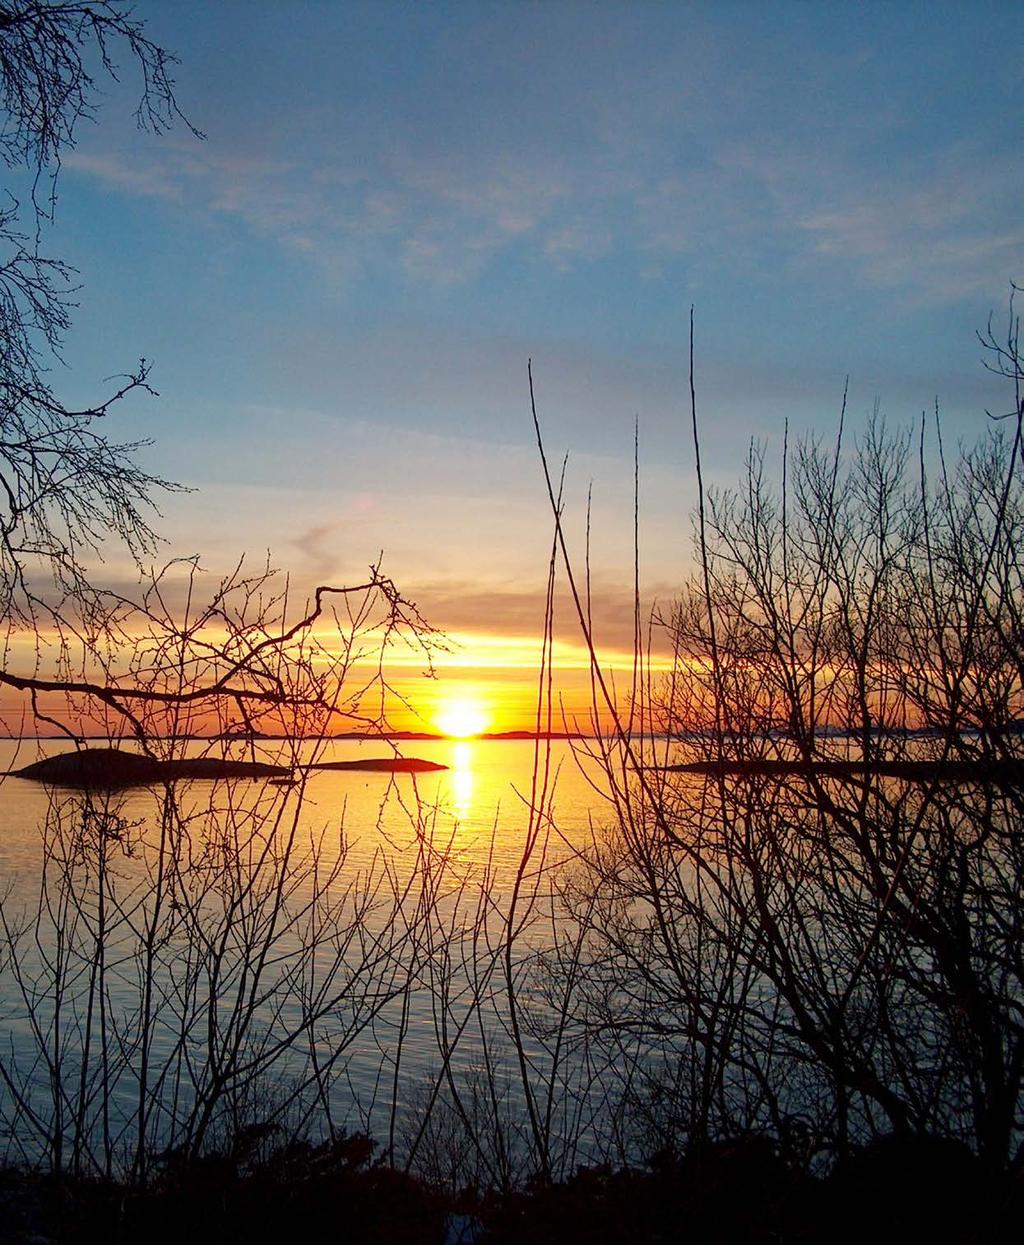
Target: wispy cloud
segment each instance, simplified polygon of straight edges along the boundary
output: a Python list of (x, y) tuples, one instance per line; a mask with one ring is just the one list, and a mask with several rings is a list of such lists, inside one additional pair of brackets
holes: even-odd
[(86, 151), (76, 150), (64, 154), (62, 167), (96, 179), (108, 187), (142, 197), (181, 201), (184, 187), (179, 169), (165, 160), (139, 161), (111, 151), (92, 150)]
[(840, 152), (822, 152), (812, 162), (799, 150), (782, 143), (759, 151), (738, 145), (725, 154), (725, 163), (750, 188), (761, 188), (770, 218), (789, 223), (788, 260), (805, 274), (816, 264), (822, 281), (834, 279), (837, 274), (859, 286), (880, 288), (910, 303), (945, 303), (978, 293), (989, 297), (1024, 265), (1024, 231), (1016, 207), (1024, 181), (1017, 152), (960, 143), (940, 144), (927, 154), (885, 163), (880, 149), (869, 164), (860, 165)]
[(521, 245), (560, 271), (614, 254), (636, 256), (639, 268), (695, 253), (726, 268), (777, 254), (805, 264), (814, 261), (842, 266), (848, 278), (926, 300), (954, 300), (966, 291), (987, 290), (1019, 267), (1024, 250), (1024, 227), (1017, 226), (1020, 164), (1010, 153), (938, 151), (933, 159), (872, 172), (839, 151), (822, 156), (784, 138), (758, 149), (725, 138), (685, 171), (666, 173), (669, 151), (621, 157), (617, 169), (599, 148), (561, 157), (551, 149), (528, 161), (510, 153), (464, 154), (411, 152), (394, 143), (367, 162), (327, 150), (315, 169), (299, 158), (233, 154), (222, 147), (168, 143), (140, 154), (90, 148), (69, 154), (66, 166), (126, 194), (170, 200), (199, 211), (236, 217), (256, 232), (325, 266), (333, 274), (397, 266), (407, 279), (447, 285), (474, 280), (494, 257)]
[[(417, 586), (417, 605), (433, 624), (454, 634), (481, 633), (510, 637), (533, 637), (539, 644), (544, 625), (547, 592), (543, 588), (527, 589), (521, 583), (499, 582), (482, 587), (479, 581), (446, 580), (430, 582)], [(634, 630), (634, 601), (631, 584), (598, 574), (591, 582), (590, 624), (598, 647), (618, 651), (632, 651)], [(583, 643), (582, 634), (574, 602), (564, 581), (557, 588), (554, 605), (557, 632), (565, 642)], [(644, 630), (655, 602), (674, 600), (680, 586), (661, 581), (645, 584), (642, 599), (642, 625)], [(652, 632), (657, 648), (664, 650), (668, 644), (663, 628), (656, 626)]]
[[(509, 259), (519, 272), (563, 275), (613, 260), (627, 276), (737, 288), (755, 279), (776, 287), (844, 284), (913, 302), (944, 303), (994, 288), (1020, 269), (1024, 229), (1017, 224), (1023, 179), (1015, 135), (993, 124), (991, 111), (1010, 90), (977, 50), (962, 55), (955, 30), (972, 26), (967, 15), (928, 32), (906, 59), (899, 41), (914, 29), (911, 17), (817, 18), (636, 10), (598, 6), (483, 12), (450, 25), (443, 11), (416, 27), (432, 48), (403, 47), (404, 23), (369, 23), (364, 38), (396, 42), (367, 90), (364, 59), (339, 48), (348, 76), (302, 83), (282, 55), (271, 109), (260, 89), (261, 76), (208, 80), (207, 144), (167, 136), (158, 143), (110, 145), (106, 127), (66, 159), (68, 168), (126, 194), (166, 199), (189, 211), (227, 217), (320, 267), (327, 283), (370, 277), (449, 290), (488, 279)], [(269, 9), (251, 38), (290, 37)]]
[(331, 523), (314, 524), (292, 540), (291, 544), (302, 553), (305, 564), (302, 568), (304, 575), (309, 576), (319, 584), (331, 581), (339, 567), (339, 558), (338, 554), (339, 538), (338, 525)]
[(488, 257), (523, 239), (533, 239), (540, 253), (592, 252), (594, 243), (578, 244), (579, 227), (557, 224), (557, 206), (572, 199), (572, 187), (555, 173), (515, 169), (498, 153), (483, 168), (444, 156), (434, 159), (396, 147), (377, 153), (369, 165), (336, 152), (314, 168), (281, 158), (236, 156), (211, 143), (203, 146), (170, 142), (143, 152), (95, 149), (72, 152), (65, 167), (127, 194), (184, 203), (193, 211), (236, 216), (253, 230), (336, 268), (340, 255), (358, 256), (363, 266), (398, 264), (409, 278), (449, 284), (474, 277)]

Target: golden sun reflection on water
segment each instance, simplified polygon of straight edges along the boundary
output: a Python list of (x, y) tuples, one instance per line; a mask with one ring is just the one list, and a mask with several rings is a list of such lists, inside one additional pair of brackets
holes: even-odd
[(452, 762), (449, 774), (452, 811), (458, 820), (465, 821), (472, 815), (475, 780), (474, 769), (474, 747), (472, 743), (460, 740), (452, 745)]

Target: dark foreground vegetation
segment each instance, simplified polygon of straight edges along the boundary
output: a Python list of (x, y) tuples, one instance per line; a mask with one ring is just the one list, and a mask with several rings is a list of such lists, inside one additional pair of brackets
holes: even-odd
[(862, 1245), (870, 1241), (1009, 1245), (1019, 1241), (1024, 1195), (1019, 1181), (992, 1178), (965, 1147), (935, 1139), (883, 1139), (851, 1155), (826, 1177), (809, 1174), (799, 1156), (757, 1136), (719, 1144), (682, 1159), (657, 1158), (646, 1168), (583, 1168), (562, 1182), (528, 1186), (514, 1192), (437, 1190), (374, 1159), (374, 1143), (360, 1133), (318, 1146), (296, 1143), (267, 1150), (265, 1138), (243, 1137), (236, 1149), (184, 1164), (169, 1155), (145, 1189), (100, 1180), (32, 1175), (18, 1169), (0, 1170), (0, 1243), (10, 1245), (43, 1239), (68, 1245), (146, 1241), (155, 1244), (277, 1242), (293, 1236), (379, 1245), (629, 1245), (717, 1245), (798, 1241), (807, 1245)]

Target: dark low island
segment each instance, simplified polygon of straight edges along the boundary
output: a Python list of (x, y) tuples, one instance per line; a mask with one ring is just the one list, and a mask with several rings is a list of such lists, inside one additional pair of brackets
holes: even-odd
[[(114, 748), (89, 748), (45, 758), (10, 773), (14, 776), (61, 787), (111, 789), (136, 787), (188, 779), (215, 780), (242, 778), (284, 781), (294, 778), (296, 768), (263, 762), (212, 757), (164, 759)], [(422, 759), (393, 756), (344, 761), (315, 763), (302, 769), (351, 770), (399, 773), (427, 772), (447, 769), (443, 765)]]
[(394, 756), (392, 757), (370, 758), (342, 761), (314, 763), (309, 769), (346, 771), (351, 770), (390, 772), (395, 773), (412, 773), (442, 771), (449, 768), (443, 764), (419, 758)]

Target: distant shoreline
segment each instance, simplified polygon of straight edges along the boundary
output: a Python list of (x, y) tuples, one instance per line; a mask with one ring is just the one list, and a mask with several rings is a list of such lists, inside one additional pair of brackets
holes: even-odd
[(748, 778), (812, 777), (849, 779), (885, 777), (914, 782), (991, 782), (1015, 788), (1024, 787), (1024, 761), (1012, 759), (998, 761), (950, 759), (946, 760), (912, 759), (865, 761), (843, 760), (808, 761), (754, 758), (745, 760), (704, 761), (647, 766), (647, 770), (653, 772)]
[[(543, 732), (521, 731), (491, 732), (468, 736), (458, 736), (416, 731), (396, 731), (379, 733), (347, 732), (329, 735), (290, 736), (257, 733), (204, 735), (197, 734), (177, 735), (153, 735), (148, 737), (160, 741), (245, 743), (280, 742), (439, 742), (448, 743), (471, 742), (595, 740), (602, 737), (592, 733), (574, 732)], [(105, 734), (73, 736), (59, 735), (0, 734), (0, 741), (17, 742), (73, 742), (77, 740), (84, 743), (109, 742), (111, 737)]]
[[(441, 743), (523, 741), (527, 742), (594, 741), (616, 739), (616, 730), (610, 729), (600, 734), (590, 731), (544, 731), (518, 730), (482, 733), (468, 736), (447, 735), (434, 732), (407, 730), (376, 732), (341, 732), (336, 734), (293, 736), (278, 734), (224, 732), (219, 734), (150, 735), (153, 740), (209, 743), (314, 742), (437, 742)], [(0, 734), (0, 741), (110, 743), (112, 738), (107, 734), (79, 735)], [(945, 738), (945, 731), (921, 727), (870, 732), (873, 740), (907, 741)], [(636, 740), (683, 743), (714, 739), (713, 732), (689, 731), (669, 736), (661, 732), (638, 731), (632, 736)], [(821, 740), (862, 739), (861, 732), (823, 726), (816, 733)], [(788, 737), (784, 730), (755, 731), (743, 738), (770, 739), (785, 742)], [(1006, 727), (1006, 734), (1024, 736), (1024, 720), (1015, 720)], [(965, 729), (959, 735), (964, 738), (977, 738), (977, 730)]]

